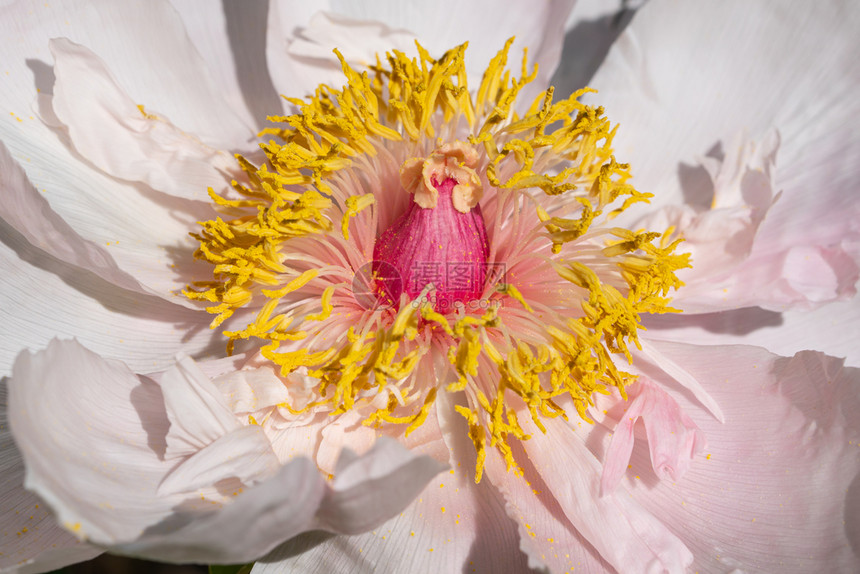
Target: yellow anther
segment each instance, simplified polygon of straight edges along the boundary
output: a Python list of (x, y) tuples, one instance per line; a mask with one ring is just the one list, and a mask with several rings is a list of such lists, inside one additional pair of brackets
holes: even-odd
[(349, 240), (349, 235), (348, 230), (350, 218), (354, 217), (367, 207), (375, 203), (375, 196), (371, 194), (366, 194), (361, 196), (352, 196), (346, 199), (346, 205), (347, 208), (342, 217), (342, 232), (344, 239)]

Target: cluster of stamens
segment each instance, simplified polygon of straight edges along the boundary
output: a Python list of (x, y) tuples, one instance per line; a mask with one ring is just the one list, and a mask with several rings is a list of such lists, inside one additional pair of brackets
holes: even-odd
[[(629, 185), (629, 168), (612, 157), (613, 128), (598, 108), (577, 101), (586, 89), (556, 103), (550, 87), (522, 113), (516, 108), (517, 95), (533, 78), (524, 61), (519, 79), (505, 69), (510, 43), (492, 60), (476, 92), (469, 91), (463, 59), (465, 44), (435, 60), (418, 45), (418, 59), (393, 51), (369, 71), (360, 73), (341, 60), (348, 84), (340, 90), (323, 85), (308, 100), (291, 100), (298, 112), (275, 120), (279, 125), (263, 132), (275, 138), (262, 145), (268, 160), (259, 167), (239, 157), (245, 177), (229, 196), (210, 195), (224, 217), (202, 223), (197, 256), (215, 266), (213, 280), (197, 283), (185, 292), (192, 299), (208, 302), (215, 328), (229, 318), (244, 326), (224, 333), (231, 341), (259, 340), (261, 354), (277, 365), (288, 390), (297, 372), (315, 380), (315, 400), (273, 407), (272, 416), (294, 417), (313, 411), (335, 416), (358, 410), (366, 425), (389, 425), (389, 432), (411, 432), (425, 421), (439, 391), (465, 393), (465, 405), (456, 407), (466, 420), (478, 454), (476, 481), (480, 479), (487, 447), (496, 447), (510, 466), (516, 464), (509, 440), (528, 438), (516, 418), (526, 413), (541, 430), (544, 418), (570, 415), (565, 400), (586, 421), (594, 392), (623, 391), (635, 378), (616, 367), (617, 359), (630, 360), (629, 343), (636, 345), (640, 313), (668, 312), (668, 291), (681, 285), (674, 272), (688, 264), (665, 235), (616, 228), (606, 224), (613, 215), (648, 197)], [(355, 276), (371, 268), (372, 305), (355, 291)], [(393, 268), (401, 282), (383, 280)]]

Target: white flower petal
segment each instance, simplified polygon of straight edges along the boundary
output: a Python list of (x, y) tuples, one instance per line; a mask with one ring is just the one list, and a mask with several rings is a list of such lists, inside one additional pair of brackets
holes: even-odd
[(160, 497), (180, 493), (193, 493), (230, 480), (236, 480), (245, 485), (253, 485), (276, 474), (280, 465), (263, 430), (258, 426), (254, 425), (238, 428), (217, 438), (188, 457), (161, 482), (157, 492)]
[(535, 83), (542, 88), (547, 85), (558, 63), (563, 41), (564, 25), (574, 5), (572, 1), (553, 2), (546, 0), (527, 3), (508, 3), (501, 9), (497, 2), (489, 0), (465, 3), (459, 2), (434, 3), (405, 3), (392, 0), (381, 2), (358, 2), (331, 0), (332, 11), (352, 18), (381, 21), (394, 28), (409, 30), (434, 55), (439, 55), (458, 44), (469, 42), (468, 69), (472, 83), (476, 83), (483, 74), (487, 64), (510, 37), (517, 36), (510, 53), (513, 70), (517, 68), (524, 47), (528, 47), (530, 62), (537, 62), (540, 68)]
[(245, 414), (252, 414), (288, 401), (290, 396), (287, 386), (276, 372), (276, 367), (270, 363), (256, 368), (250, 368), (246, 366), (241, 369), (228, 372), (221, 376), (215, 378), (213, 382), (219, 389), (228, 402), (230, 410), (236, 415)]
[(195, 363), (187, 357), (181, 357), (173, 368), (164, 373), (158, 381), (163, 395), (166, 414), (171, 426), (166, 438), (167, 446), (165, 458), (175, 458), (189, 455), (213, 443), (218, 439), (242, 426), (233, 415), (224, 396)]
[[(76, 337), (89, 348), (108, 358), (121, 358), (134, 370), (144, 372), (161, 370), (174, 362), (177, 347), (196, 355), (213, 351), (223, 351), (223, 343), (217, 333), (208, 329), (209, 315), (180, 307), (156, 297), (125, 290), (69, 263), (72, 257), (61, 261), (32, 246), (29, 241), (0, 221), (0, 234), (4, 238), (0, 248), (0, 265), (5, 271), (0, 277), (0, 299), (6, 302), (0, 309), (0, 322), (5, 326), (0, 341), (0, 376), (9, 376), (15, 356), (23, 349), (42, 349), (55, 337)], [(37, 227), (42, 219), (38, 219), (31, 227)]]
[(588, 85), (594, 74), (604, 59), (615, 40), (629, 23), (636, 8), (630, 0), (577, 0), (565, 25), (565, 34), (562, 53), (556, 70), (550, 82), (555, 88), (556, 97), (564, 97)]
[(332, 482), (318, 514), (318, 526), (329, 531), (346, 534), (356, 534), (364, 532), (378, 525), (407, 506), (433, 477), (446, 469), (445, 465), (431, 458), (403, 448), (395, 441), (382, 436), (364, 456), (342, 454)]
[(241, 563), (254, 560), (287, 538), (294, 536), (312, 527), (313, 516), (325, 492), (325, 485), (313, 463), (309, 459), (301, 458), (284, 467), (274, 476), (265, 482), (244, 490), (231, 503), (210, 511), (178, 509), (167, 519), (151, 526), (143, 536), (136, 540), (114, 546), (115, 551), (171, 562)]
[[(204, 560), (215, 563), (239, 562), (253, 560), (272, 548), (278, 542), (312, 528), (325, 528), (337, 531), (373, 527), (401, 509), (442, 467), (434, 461), (404, 449), (392, 441), (381, 440), (367, 455), (349, 460), (344, 469), (357, 482), (350, 488), (339, 490), (336, 485), (327, 489), (314, 465), (306, 458), (298, 459), (285, 467), (272, 479), (249, 489), (221, 511), (202, 516), (178, 515), (188, 523), (174, 531), (166, 524), (157, 527), (143, 540), (120, 547), (125, 552), (158, 556), (161, 560), (178, 561)], [(314, 523), (307, 519), (315, 511), (320, 519)]]
[(53, 211), (48, 203), (38, 192), (28, 179), (21, 165), (13, 159), (5, 145), (0, 141), (0, 187), (4, 192), (4, 200), (0, 205), (0, 216), (34, 245), (59, 259), (89, 270), (123, 288), (137, 290), (143, 290), (142, 286), (132, 277), (120, 269), (105, 249), (81, 237), (59, 216)]
[(337, 464), (342, 456), (342, 451), (346, 448), (360, 454), (365, 452), (376, 442), (379, 432), (361, 424), (362, 418), (356, 413), (346, 413), (334, 421), (326, 421), (318, 426), (319, 438), (319, 443), (315, 453), (315, 459), (319, 468), (325, 473), (336, 474)]
[[(120, 287), (159, 296), (174, 303), (193, 308), (197, 307), (178, 292), (196, 277), (205, 276), (206, 266), (193, 260), (195, 241), (187, 235), (201, 216), (209, 212), (209, 208), (201, 204), (176, 200), (155, 200), (145, 197), (134, 187), (106, 177), (78, 163), (73, 169), (73, 176), (60, 170), (27, 174), (0, 141), (0, 183), (7, 199), (0, 207), (0, 217), (36, 246), (57, 258), (93, 272)], [(50, 145), (46, 143), (42, 152), (47, 152)]]
[(656, 480), (649, 466), (647, 450), (635, 451), (626, 483), (634, 500), (659, 516), (690, 548), (696, 557), (695, 570), (702, 572), (725, 572), (733, 568), (746, 572), (854, 572), (860, 568), (860, 527), (856, 518), (860, 503), (860, 425), (855, 414), (860, 407), (860, 370), (843, 368), (840, 360), (813, 352), (802, 352), (792, 358), (777, 357), (756, 346), (706, 347), (662, 343), (659, 348), (667, 356), (681, 364), (711, 389), (726, 414), (726, 424), (720, 424), (693, 402), (683, 407), (708, 438), (707, 459), (698, 458), (683, 478), (674, 483)]
[[(799, 2), (708, 2), (694, 5), (670, 0), (651, 0), (640, 8), (627, 30), (621, 35), (591, 84), (601, 92), (594, 97), (622, 127), (614, 141), (617, 158), (633, 163), (635, 179), (642, 191), (657, 193), (657, 201), (680, 200), (679, 163), (707, 153), (716, 143), (744, 130), (755, 140), (773, 126), (783, 135), (782, 163), (802, 162), (807, 143), (843, 126), (845, 119), (856, 115), (860, 103), (849, 95), (856, 89), (858, 66), (856, 58), (857, 40), (852, 33), (860, 14), (855, 5), (835, 0), (824, 6)], [(815, 72), (797, 75), (798, 68)]]
[(644, 374), (649, 374), (648, 368), (651, 364), (663, 374), (668, 375), (672, 380), (661, 377), (661, 382), (664, 387), (675, 387), (674, 383), (679, 383), (680, 389), (674, 388), (674, 392), (687, 391), (721, 423), (725, 418), (718, 403), (701, 383), (687, 371), (675, 362), (662, 354), (657, 347), (650, 344), (650, 338), (643, 337), (640, 341), (641, 351), (636, 350), (632, 351), (635, 358), (634, 369)]
[[(108, 544), (137, 537), (150, 525), (156, 523), (169, 513), (171, 500), (157, 501), (154, 494), (161, 479), (175, 463), (164, 461), (164, 436), (169, 426), (158, 386), (154, 382), (139, 379), (120, 362), (103, 360), (74, 342), (52, 341), (47, 350), (33, 355), (24, 352), (16, 361), (10, 385), (10, 423), (27, 465), (26, 485), (47, 501), (65, 527), (97, 543)], [(73, 385), (74, 393), (63, 391)]]
[[(616, 574), (616, 570), (599, 554), (583, 535), (579, 533), (566, 517), (558, 502), (539, 479), (528, 480), (505, 470), (504, 463), (496, 452), (490, 451), (487, 457), (487, 472), (494, 472), (493, 484), (497, 486), (504, 499), (508, 516), (518, 524), (519, 547), (529, 558), (529, 567), (536, 569), (547, 569), (551, 572), (568, 572), (572, 569), (597, 574)], [(496, 467), (497, 471), (491, 471), (491, 467)]]
[(260, 64), (265, 61), (267, 15), (269, 10), (268, 2), (239, 3), (223, 2), (216, 8), (207, 0), (177, 0), (172, 2), (182, 19), (188, 34), (200, 55), (205, 60), (216, 87), (231, 109), (243, 119), (246, 124), (261, 129), (267, 125), (266, 117), (281, 110), (281, 101), (272, 84), (267, 67)]
[(87, 48), (62, 37), (50, 42), (55, 62), (53, 70), (55, 76), (54, 95), (50, 103), (56, 116), (66, 128), (75, 150), (104, 172), (120, 179), (145, 183), (154, 189), (178, 197), (209, 202), (208, 187), (221, 194), (228, 188), (230, 181), (238, 176), (238, 168), (232, 155), (204, 144), (196, 137), (179, 129), (158, 111), (137, 105), (119, 85), (103, 60)]
[[(695, 190), (695, 158), (704, 154), (716, 155), (718, 142), (730, 142), (734, 133), (745, 132), (756, 140), (773, 126), (783, 135), (774, 190), (783, 193), (762, 223), (747, 260), (730, 275), (708, 285), (693, 282), (678, 304), (688, 310), (703, 311), (759, 305), (768, 308), (809, 307), (853, 295), (860, 265), (860, 232), (854, 223), (860, 215), (860, 206), (843, 192), (860, 182), (860, 135), (850, 124), (860, 111), (858, 101), (851, 96), (860, 84), (860, 66), (855, 56), (860, 44), (851, 32), (860, 22), (860, 11), (854, 3), (831, 1), (824, 9), (801, 2), (713, 2), (694, 7), (669, 1), (656, 0), (646, 3), (614, 47), (592, 84), (602, 92), (594, 97), (621, 126), (614, 142), (617, 156), (633, 165), (634, 183), (640, 190), (655, 193), (654, 205), (690, 202)], [(726, 271), (704, 253), (684, 277)], [(749, 233), (732, 229), (726, 252), (748, 251)], [(815, 71), (797, 77), (796, 69)], [(727, 160), (734, 154), (723, 146)]]
[(723, 287), (718, 297), (713, 297), (704, 308), (710, 310), (722, 308), (734, 309), (755, 306), (770, 310), (779, 311), (790, 309), (811, 309), (830, 302), (851, 299), (856, 293), (856, 284), (860, 276), (860, 244), (846, 242), (829, 245), (799, 245), (788, 247), (782, 252), (759, 255), (755, 253), (737, 271)]
[(23, 484), (25, 470), (22, 458), (12, 439), (11, 431), (7, 419), (7, 392), (5, 380), (0, 380), (0, 500), (4, 501), (0, 509), (0, 573), (21, 574), (50, 571), (75, 562), (91, 559), (101, 553), (100, 549), (84, 544), (56, 524), (47, 507), (36, 495), (25, 490)]
[[(283, 94), (299, 98), (312, 92), (320, 82), (340, 87), (344, 82), (332, 48), (341, 48), (347, 60), (355, 64), (366, 65), (375, 61), (374, 54), (393, 48), (416, 52), (411, 38), (416, 38), (433, 56), (439, 56), (453, 46), (469, 41), (467, 68), (472, 83), (477, 85), (489, 61), (512, 35), (518, 37), (509, 55), (517, 63), (524, 47), (528, 46), (530, 61), (540, 64), (534, 90), (547, 85), (561, 54), (564, 24), (574, 3), (547, 1), (507, 5), (503, 11), (493, 2), (457, 3), (446, 8), (436, 4), (389, 2), (332, 2), (283, 2), (270, 6), (267, 55), (274, 85)], [(332, 15), (314, 15), (324, 10)]]
[(448, 448), (439, 436), (451, 441), (452, 470), (439, 474), (402, 513), (364, 535), (329, 538), (310, 533), (296, 538), (257, 563), (252, 571), (256, 574), (271, 574), (301, 571), (309, 573), (347, 572), (388, 573), (415, 572), (426, 573), (471, 571), (504, 572), (528, 572), (525, 556), (518, 550), (515, 524), (507, 517), (498, 492), (486, 479), (476, 486), (474, 478), (475, 453), (462, 418), (454, 412), (452, 406), (442, 406), (449, 398), (440, 395), (435, 411), (450, 411), (444, 418), (442, 432), (431, 415), (417, 432), (425, 432), (430, 441), (412, 449), (430, 456), (447, 455)]
[[(35, 558), (19, 561), (15, 566), (5, 567), (0, 567), (0, 574), (38, 574), (60, 570), (66, 566), (90, 560), (100, 555), (103, 550), (82, 543), (66, 548), (58, 547), (54, 548), (52, 542), (52, 547), (42, 552)], [(70, 538), (76, 541), (72, 536), (62, 530)], [(53, 526), (57, 531), (61, 530), (58, 526)]]
[(3, 109), (0, 137), (9, 143), (10, 134), (17, 132), (25, 139), (38, 139), (38, 133), (29, 131), (27, 122), (8, 121), (10, 112), (24, 119), (32, 115), (31, 106), (36, 97), (36, 89), (51, 94), (51, 84), (49, 38), (64, 37), (86, 46), (105, 60), (107, 65), (117, 76), (120, 85), (137, 99), (137, 103), (156, 109), (173, 119), (180, 129), (197, 135), (210, 145), (225, 147), (247, 141), (253, 134), (252, 129), (237, 116), (214, 88), (203, 61), (186, 34), (180, 17), (166, 0), (124, 2), (121, 6), (108, 1), (71, 0), (66, 2), (42, 4), (13, 3), (0, 8), (0, 34), (5, 40), (0, 50), (4, 64), (6, 88), (0, 96), (0, 105)]
[[(307, 458), (296, 459), (272, 476), (278, 463), (264, 434), (257, 428), (240, 427), (230, 430), (178, 464), (167, 455), (171, 435), (204, 435), (229, 425), (217, 418), (178, 430), (169, 421), (180, 419), (175, 400), (191, 397), (210, 415), (228, 407), (217, 399), (215, 388), (187, 358), (161, 377), (168, 400), (166, 405), (160, 387), (147, 378), (134, 376), (122, 363), (105, 361), (74, 342), (53, 342), (45, 352), (18, 357), (11, 382), (10, 422), (27, 464), (26, 484), (48, 502), (61, 524), (83, 537), (114, 551), (173, 561), (203, 561), (226, 563), (254, 560), (288, 538), (313, 527), (352, 532), (383, 521), (408, 503), (442, 467), (436, 461), (404, 449), (395, 443), (381, 441), (364, 457), (348, 457), (341, 466), (342, 482), (328, 487), (314, 464)], [(77, 390), (72, 396), (62, 391), (70, 384)], [(181, 417), (204, 416), (200, 412), (184, 413)]]
[[(175, 12), (166, 2), (118, 5), (100, 2), (98, 10), (77, 2), (33, 6), (17, 4), (0, 8), (0, 27), (6, 41), (0, 47), (7, 85), (0, 97), (0, 136), (14, 159), (24, 165), (29, 178), (58, 215), (83, 238), (108, 248), (121, 270), (134, 277), (150, 291), (172, 300), (172, 292), (183, 287), (191, 276), (201, 276), (191, 256), (196, 245), (187, 233), (209, 214), (209, 206), (162, 197), (139, 184), (129, 185), (100, 174), (71, 150), (67, 135), (46, 125), (35, 116), (43, 110), (33, 111), (37, 90), (50, 96), (54, 79), (50, 65), (49, 38), (63, 35), (93, 48), (118, 75), (118, 82), (141, 103), (168, 115), (180, 129), (201, 137), (206, 144), (240, 145), (252, 135), (251, 129), (231, 120), (232, 114), (223, 102), (210, 105), (213, 91)], [(129, 46), (149, 46), (144, 51)]]

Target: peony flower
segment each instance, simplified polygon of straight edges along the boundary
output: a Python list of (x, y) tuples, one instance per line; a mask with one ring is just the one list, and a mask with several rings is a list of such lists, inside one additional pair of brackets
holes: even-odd
[[(3, 571), (44, 571), (108, 551), (175, 562), (256, 563), (251, 571), (667, 571), (852, 571), (860, 561), (857, 513), (859, 371), (815, 349), (844, 353), (851, 345), (820, 328), (833, 310), (856, 312), (857, 230), (849, 190), (857, 177), (858, 138), (850, 123), (858, 70), (846, 32), (821, 56), (813, 48), (857, 21), (858, 11), (834, 1), (834, 11), (727, 3), (692, 7), (653, 0), (640, 9), (592, 80), (599, 93), (546, 90), (569, 7), (552, 3), (502, 13), (468, 5), (400, 21), (390, 14), (312, 15), (306, 8), (271, 5), (265, 49), (274, 89), (290, 97), (281, 109), (248, 61), (262, 41), (232, 47), (181, 8), (198, 56), (171, 6), (153, 2), (132, 20), (109, 4), (89, 16), (51, 19), (43, 8), (10, 6), (1, 21), (46, 28), (13, 44), (6, 59), (31, 70), (41, 91), (33, 113), (12, 109), (1, 131), (4, 238), (34, 262), (16, 276), (40, 279), (40, 297), (64, 284), (68, 298), (33, 328), (38, 338), (78, 334), (86, 343), (56, 340), (15, 360), (3, 422)], [(258, 149), (252, 130), (263, 106), (272, 117)], [(541, 65), (535, 70), (507, 40), (512, 31)], [(15, 70), (15, 89), (34, 98), (32, 77)], [(154, 37), (165, 40), (145, 51), (116, 49)], [(260, 90), (244, 88), (221, 67), (230, 53), (236, 75)], [(10, 325), (26, 332), (34, 317), (23, 308)], [(50, 46), (53, 68), (34, 57)], [(235, 43), (239, 17), (224, 24)], [(718, 333), (740, 317), (739, 333)], [(798, 78), (797, 69), (816, 69), (818, 76)], [(108, 308), (83, 315), (93, 300)], [(795, 324), (807, 331), (785, 343)], [(354, 18), (385, 17), (387, 25)]]

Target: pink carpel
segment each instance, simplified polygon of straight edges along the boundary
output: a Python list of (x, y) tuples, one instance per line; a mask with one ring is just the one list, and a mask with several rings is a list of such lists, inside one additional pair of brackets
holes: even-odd
[[(476, 205), (466, 213), (455, 210), (452, 199), (453, 188), (459, 183), (453, 178), (447, 178), (440, 183), (433, 179), (433, 184), (438, 193), (437, 207), (423, 208), (413, 201), (406, 212), (384, 231), (377, 241), (374, 250), (374, 271), (392, 266), (400, 273), (401, 284), (410, 300), (414, 300), (429, 283), (436, 288), (431, 294), (436, 312), (452, 312), (456, 306), (480, 299), (486, 278), (489, 243), (480, 205)], [(396, 282), (377, 280), (377, 294), (395, 305), (399, 300), (401, 292), (396, 292)]]

